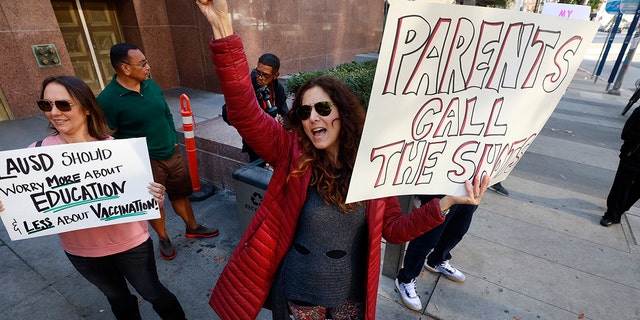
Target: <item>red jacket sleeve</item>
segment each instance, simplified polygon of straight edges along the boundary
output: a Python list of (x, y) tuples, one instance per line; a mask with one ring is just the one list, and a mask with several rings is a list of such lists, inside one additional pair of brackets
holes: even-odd
[(434, 199), (422, 206), (414, 210), (407, 214), (403, 215), (397, 197), (389, 197), (386, 202), (383, 223), (383, 228), (382, 233), (384, 238), (390, 243), (399, 244), (410, 241), (439, 225), (445, 220), (441, 213), (439, 199)]

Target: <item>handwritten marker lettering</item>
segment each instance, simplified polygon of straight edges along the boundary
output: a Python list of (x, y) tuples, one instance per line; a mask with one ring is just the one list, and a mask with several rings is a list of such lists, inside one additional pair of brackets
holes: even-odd
[(25, 220), (23, 223), (24, 227), (28, 234), (30, 234), (46, 230), (52, 228), (54, 228), (53, 222), (51, 221), (49, 217), (46, 218), (41, 220), (36, 220), (29, 223), (29, 225)]
[(10, 187), (4, 188), (0, 188), (0, 194), (6, 196), (32, 192), (41, 191), (45, 191), (45, 183), (33, 182), (32, 183), (16, 184), (12, 183)]
[(68, 175), (59, 177), (55, 175), (51, 177), (47, 177), (46, 180), (48, 187), (53, 188), (71, 184), (78, 183), (80, 182), (80, 178), (79, 174), (74, 174), (72, 175)]
[(74, 203), (85, 203), (100, 200), (101, 198), (117, 196), (125, 192), (125, 187), (126, 181), (119, 182), (113, 182), (109, 184), (104, 184), (96, 182), (78, 186), (66, 187), (59, 189), (36, 193), (30, 195), (32, 201), (37, 211), (42, 212), (56, 208), (57, 206), (68, 205)]
[(40, 153), (42, 154), (32, 155), (22, 158), (9, 158), (5, 159), (5, 163), (4, 172), (0, 171), (0, 180), (2, 179), (17, 178), (18, 173), (25, 175), (32, 171), (41, 171), (46, 172), (53, 167), (53, 159), (48, 154)]
[(72, 215), (59, 216), (57, 220), (57, 225), (64, 225), (88, 219), (88, 212), (84, 211), (86, 212), (70, 214)]
[[(507, 25), (503, 22), (494, 22), (484, 21), (478, 26), (466, 18), (460, 18), (455, 22), (450, 18), (441, 18), (432, 23), (419, 16), (407, 16), (399, 19), (393, 50), (387, 73), (383, 94), (422, 95), (432, 95), (444, 93), (458, 93), (472, 88), (493, 90), (497, 93), (504, 89), (528, 89), (537, 85), (547, 92), (554, 92), (566, 77), (570, 64), (569, 58), (575, 54), (583, 39), (576, 35), (559, 44), (560, 31), (542, 29), (530, 23), (515, 23)], [(539, 72), (543, 66), (553, 66), (554, 71), (544, 74)], [(521, 62), (511, 64), (515, 58)], [(408, 69), (414, 72), (406, 73), (401, 72)], [(417, 25), (422, 27), (408, 27)]]
[(131, 203), (111, 206), (105, 206), (101, 203), (97, 203), (94, 205), (90, 205), (91, 210), (96, 217), (102, 220), (110, 220), (114, 218), (114, 216), (126, 216), (144, 214), (149, 210), (157, 207), (157, 203), (154, 198), (146, 201), (136, 200)]
[(62, 155), (63, 159), (62, 164), (68, 166), (76, 164), (80, 164), (95, 161), (102, 161), (111, 158), (112, 154), (112, 150), (98, 148), (94, 151), (88, 152), (63, 152)]

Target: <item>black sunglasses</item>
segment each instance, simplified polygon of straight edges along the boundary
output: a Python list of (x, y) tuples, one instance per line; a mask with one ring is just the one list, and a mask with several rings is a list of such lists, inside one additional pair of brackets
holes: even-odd
[(66, 112), (71, 110), (73, 103), (67, 100), (59, 100), (53, 101), (53, 102), (47, 99), (41, 99), (37, 101), (37, 104), (40, 109), (45, 112), (50, 112), (53, 108), (54, 104), (57, 109), (63, 112)]
[(333, 104), (334, 103), (326, 101), (322, 101), (314, 104), (313, 106), (309, 105), (303, 105), (299, 107), (296, 111), (297, 116), (301, 120), (305, 120), (310, 117), (312, 108), (315, 108), (316, 112), (321, 116), (328, 116), (331, 112)]

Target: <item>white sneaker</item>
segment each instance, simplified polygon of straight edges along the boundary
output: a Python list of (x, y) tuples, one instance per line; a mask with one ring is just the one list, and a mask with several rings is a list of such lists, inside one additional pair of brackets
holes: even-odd
[(435, 266), (430, 266), (425, 260), (424, 268), (429, 271), (436, 273), (441, 273), (445, 275), (449, 279), (456, 282), (463, 282), (467, 279), (464, 274), (451, 265), (450, 265), (448, 260), (447, 260)]
[(419, 297), (416, 292), (416, 280), (412, 279), (410, 283), (405, 283), (399, 282), (396, 277), (395, 282), (396, 288), (400, 295), (402, 301), (405, 306), (410, 309), (416, 311), (422, 311), (422, 305)]

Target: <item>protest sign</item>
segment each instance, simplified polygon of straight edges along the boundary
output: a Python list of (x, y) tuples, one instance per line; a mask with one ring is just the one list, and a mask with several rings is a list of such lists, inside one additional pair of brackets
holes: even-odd
[(590, 19), (591, 7), (586, 5), (579, 5), (573, 4), (563, 3), (545, 2), (541, 13), (544, 14), (551, 15), (561, 17), (577, 19), (588, 20)]
[(0, 152), (0, 197), (5, 209), (0, 216), (11, 239), (16, 240), (82, 229), (128, 222), (160, 218), (158, 202), (148, 193), (147, 185), (153, 180), (145, 138), (129, 139), (78, 143), (4, 151)]
[(394, 0), (390, 4), (364, 129), (346, 202), (396, 195), (419, 194), (465, 194), (464, 182), (477, 175), (488, 174), (494, 183), (504, 180), (518, 162), (546, 122), (569, 84), (596, 32), (597, 23), (510, 10), (428, 3), (423, 1)]

